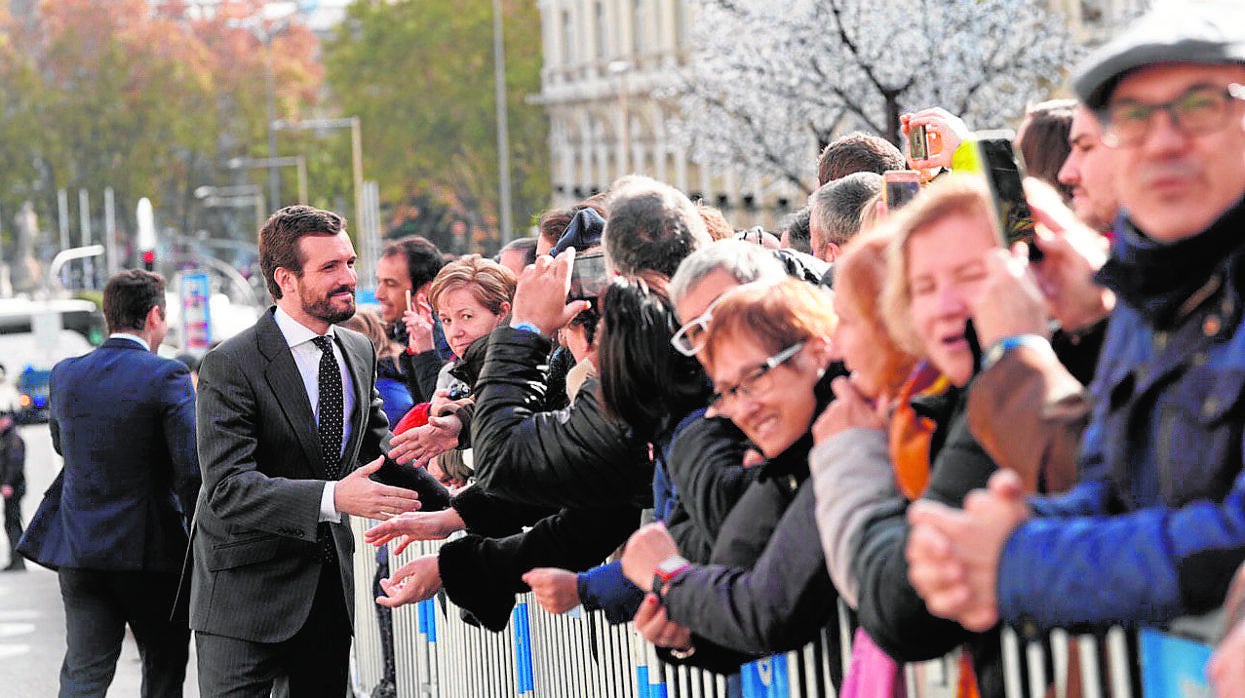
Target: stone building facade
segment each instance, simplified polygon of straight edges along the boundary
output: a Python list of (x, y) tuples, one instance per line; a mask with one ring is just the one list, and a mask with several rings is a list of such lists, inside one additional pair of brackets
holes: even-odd
[[(654, 93), (669, 85), (672, 74), (689, 57), (689, 28), (695, 19), (695, 3), (684, 0), (540, 0), (544, 54), (541, 92), (536, 98), (549, 113), (553, 205), (565, 206), (606, 188), (616, 177), (633, 172), (652, 176), (722, 209), (735, 228), (761, 225), (773, 230), (783, 215), (804, 205), (805, 195), (793, 186), (775, 184), (743, 173), (701, 170), (672, 137), (667, 125), (677, 107), (654, 97)], [(1150, 3), (1146, 0), (1050, 0), (1052, 8), (1063, 12), (1080, 41), (1099, 43), (1119, 20), (1137, 14)]]

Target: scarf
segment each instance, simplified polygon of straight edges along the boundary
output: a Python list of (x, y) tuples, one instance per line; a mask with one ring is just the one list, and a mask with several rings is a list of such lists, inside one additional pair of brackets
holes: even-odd
[(1123, 302), (1136, 309), (1155, 329), (1170, 329), (1194, 308), (1183, 308), (1189, 299), (1210, 283), (1231, 256), (1245, 244), (1245, 201), (1239, 201), (1204, 231), (1192, 237), (1169, 244), (1157, 242), (1140, 231), (1126, 217), (1121, 220), (1109, 259), (1095, 277), (1099, 283), (1115, 292)]

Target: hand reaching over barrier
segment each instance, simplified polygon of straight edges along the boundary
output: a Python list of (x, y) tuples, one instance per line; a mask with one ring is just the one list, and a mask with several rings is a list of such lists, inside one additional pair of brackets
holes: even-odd
[(677, 546), (663, 523), (658, 522), (646, 525), (635, 532), (628, 541), (622, 557), (623, 572), (630, 581), (644, 591), (651, 591), (654, 575), (659, 565), (665, 560), (678, 554)]
[(399, 515), (381, 523), (364, 532), (363, 537), (366, 543), (379, 546), (396, 539), (401, 539), (393, 551), (395, 555), (403, 552), (411, 542), (423, 540), (441, 540), (453, 533), (465, 529), (464, 521), (452, 507), (434, 512), (410, 512)]
[(563, 614), (580, 605), (577, 582), (578, 574), (567, 570), (555, 568), (534, 568), (523, 575), (522, 580), (531, 587), (537, 602), (548, 612), (554, 614)]
[(380, 580), (380, 585), (385, 595), (376, 597), (376, 604), (390, 608), (395, 608), (410, 603), (422, 601), (430, 598), (442, 588), (439, 567), (438, 556), (436, 553), (419, 557), (405, 564), (389, 577)]
[(433, 456), (457, 447), (459, 434), (462, 428), (462, 423), (457, 416), (451, 415), (440, 416), (430, 415), (427, 424), (407, 430), (400, 434), (396, 434), (391, 440), (390, 458), (403, 465), (413, 463), (414, 467), (424, 467)]

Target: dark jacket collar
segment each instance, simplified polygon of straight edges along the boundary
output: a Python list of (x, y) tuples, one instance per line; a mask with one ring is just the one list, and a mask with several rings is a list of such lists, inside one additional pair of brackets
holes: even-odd
[(1245, 199), (1237, 202), (1204, 231), (1190, 238), (1169, 244), (1160, 243), (1147, 236), (1124, 217), (1118, 226), (1110, 257), (1096, 277), (1099, 282), (1116, 293), (1124, 303), (1136, 309), (1155, 329), (1169, 329), (1197, 305), (1188, 301), (1197, 297), (1208, 284), (1223, 283), (1222, 275), (1227, 263), (1245, 244)]

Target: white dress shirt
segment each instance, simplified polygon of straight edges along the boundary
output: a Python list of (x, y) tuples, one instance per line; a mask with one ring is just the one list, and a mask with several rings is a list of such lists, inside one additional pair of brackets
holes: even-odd
[[(319, 367), (322, 351), (311, 341), (319, 335), (294, 319), (278, 306), (274, 314), (274, 319), (287, 342), (303, 382), (315, 420), (319, 424)], [(355, 395), (352, 381), (341, 348), (334, 338), (332, 345), (335, 358), (341, 374), (344, 401), (343, 410), (342, 452), (338, 454), (339, 458), (343, 455), (352, 433), (352, 416), (355, 405)], [(334, 504), (335, 481), (326, 481), (321, 501), (319, 521), (339, 522), (341, 517)], [(331, 324), (325, 336), (334, 337), (334, 328)]]
[(151, 351), (151, 348), (146, 339), (131, 333), (119, 332), (110, 333), (109, 339), (125, 339), (130, 340), (142, 346), (146, 350)]

